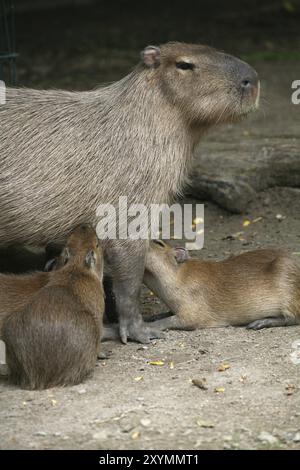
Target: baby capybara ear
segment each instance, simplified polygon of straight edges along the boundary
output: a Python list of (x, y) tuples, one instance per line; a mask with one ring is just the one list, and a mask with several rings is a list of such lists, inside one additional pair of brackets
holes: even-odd
[(141, 58), (143, 62), (147, 67), (152, 68), (159, 66), (160, 62), (161, 53), (159, 48), (155, 46), (147, 46), (141, 53)]
[(89, 268), (93, 269), (94, 268), (96, 263), (96, 259), (95, 252), (92, 250), (90, 250), (87, 254), (85, 258), (85, 265)]
[(188, 251), (184, 248), (182, 247), (176, 247), (175, 249), (174, 247), (174, 252), (176, 261), (179, 263), (185, 262), (189, 257)]
[(68, 247), (65, 247), (62, 252), (60, 256), (61, 258), (62, 265), (68, 264), (67, 263), (69, 260), (71, 255), (70, 251)]

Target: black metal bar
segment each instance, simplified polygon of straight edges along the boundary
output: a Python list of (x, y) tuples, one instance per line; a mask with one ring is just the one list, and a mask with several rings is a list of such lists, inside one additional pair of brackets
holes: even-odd
[(16, 62), (17, 54), (15, 50), (15, 25), (14, 6), (11, 0), (0, 0), (0, 79), (4, 80), (14, 85), (16, 82), (17, 77), (16, 72)]

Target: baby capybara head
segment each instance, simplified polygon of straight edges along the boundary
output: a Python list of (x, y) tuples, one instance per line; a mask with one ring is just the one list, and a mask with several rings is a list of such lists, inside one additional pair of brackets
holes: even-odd
[(146, 262), (146, 268), (151, 271), (156, 271), (163, 264), (169, 266), (175, 266), (186, 261), (189, 257), (188, 252), (185, 248), (181, 247), (173, 247), (169, 245), (161, 240), (152, 240), (149, 245)]
[(257, 72), (250, 66), (241, 60), (207, 46), (179, 43), (166, 43), (160, 47), (149, 46), (141, 53), (143, 65), (151, 74), (159, 79), (162, 92), (166, 95), (170, 103), (176, 106), (185, 116), (188, 122), (196, 125), (200, 122), (209, 125), (221, 122), (237, 120), (257, 108), (259, 103), (259, 82)]
[(57, 263), (57, 268), (66, 265), (70, 266), (74, 265), (77, 267), (85, 267), (96, 271), (97, 273), (102, 275), (103, 271), (103, 254), (95, 231), (89, 224), (83, 224), (76, 227), (71, 233), (68, 239), (65, 247), (59, 257)]

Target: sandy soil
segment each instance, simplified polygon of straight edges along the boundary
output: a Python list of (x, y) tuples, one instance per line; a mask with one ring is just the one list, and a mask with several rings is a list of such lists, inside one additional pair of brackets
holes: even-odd
[[(154, 341), (148, 347), (132, 343), (126, 346), (111, 342), (105, 344), (104, 349), (111, 352), (109, 359), (98, 363), (93, 378), (80, 386), (37, 392), (19, 390), (2, 380), (0, 384), (0, 445), (2, 449), (30, 448), (35, 449), (55, 448), (62, 449), (163, 449), (300, 448), (300, 366), (292, 362), (293, 343), (300, 339), (300, 327), (267, 329), (259, 332), (248, 331), (243, 328), (225, 328), (188, 332), (168, 332), (165, 340)], [(247, 216), (229, 215), (211, 204), (206, 204), (205, 218), (206, 230), (205, 248), (198, 255), (204, 258), (221, 258), (230, 253), (235, 253), (261, 246), (287, 246), (292, 252), (299, 253), (300, 235), (299, 211), (300, 191), (293, 189), (275, 189), (264, 192), (250, 207)], [(145, 290), (143, 294), (144, 312), (163, 311), (165, 307)], [(207, 390), (201, 390), (190, 382), (194, 379), (206, 379)], [(259, 216), (264, 219), (245, 228), (241, 225), (245, 219), (253, 220)], [(223, 238), (244, 230), (243, 239), (228, 240)], [(149, 365), (150, 361), (163, 361), (161, 366)], [(222, 372), (218, 370), (223, 363), (231, 367)], [(280, 223), (276, 217), (277, 213), (286, 216)]]

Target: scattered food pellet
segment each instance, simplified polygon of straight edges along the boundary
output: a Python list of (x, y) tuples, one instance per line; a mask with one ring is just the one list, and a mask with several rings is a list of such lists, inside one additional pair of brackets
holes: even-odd
[(151, 361), (150, 360), (149, 365), (158, 366), (163, 366), (165, 364), (164, 361), (159, 360), (157, 361)]
[(230, 365), (225, 363), (223, 364), (221, 364), (218, 369), (219, 372), (221, 372), (225, 371), (230, 368)]
[(198, 420), (197, 421), (198, 426), (205, 428), (214, 428), (215, 425), (212, 422), (201, 420), (200, 419)]
[(172, 371), (174, 368), (174, 363), (171, 361), (169, 364), (169, 367)]
[(142, 379), (143, 381), (143, 376), (137, 376), (139, 377), (135, 377), (134, 380), (137, 382), (141, 381)]
[(138, 439), (140, 435), (140, 432), (138, 431), (134, 431), (131, 435), (131, 439), (134, 440)]
[(243, 222), (243, 227), (246, 227), (250, 225), (251, 224), (250, 220), (246, 220), (244, 221)]
[(225, 388), (223, 387), (218, 387), (214, 389), (215, 393), (224, 393), (225, 392)]

